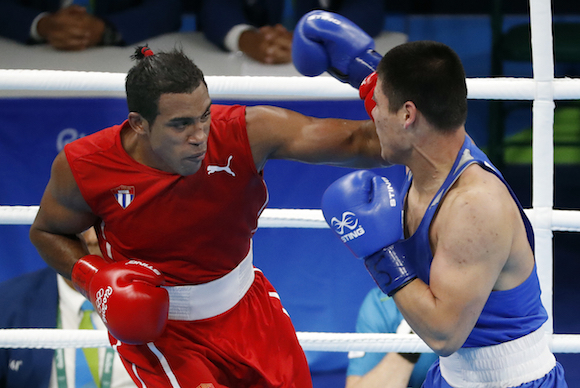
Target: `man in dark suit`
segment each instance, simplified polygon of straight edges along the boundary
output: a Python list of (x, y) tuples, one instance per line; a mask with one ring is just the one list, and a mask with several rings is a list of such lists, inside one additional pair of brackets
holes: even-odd
[[(58, 299), (57, 288), (57, 279), (55, 271), (50, 268), (46, 268), (39, 271), (24, 275), (4, 282), (0, 284), (0, 292), (3, 296), (0, 300), (0, 328), (56, 328)], [(0, 349), (0, 387), (48, 387), (51, 371), (54, 349)]]
[[(76, 328), (80, 319), (78, 308), (85, 300), (83, 296), (72, 288), (72, 284), (59, 275), (51, 268), (47, 267), (0, 283), (0, 328), (48, 328), (53, 329), (60, 326), (66, 329)], [(75, 387), (75, 349), (61, 349), (65, 363), (61, 369), (67, 378), (63, 383), (57, 383), (57, 370), (54, 349), (37, 349), (18, 348), (14, 349), (0, 349), (0, 388), (24, 388)], [(103, 348), (99, 350), (99, 376), (103, 387), (108, 380), (111, 388), (129, 388), (135, 386), (122, 364), (116, 353), (111, 368), (104, 361), (108, 352), (114, 354), (112, 349)], [(91, 253), (100, 254), (94, 231), (91, 227), (83, 236)], [(93, 322), (97, 328), (106, 328), (94, 312), (95, 318)], [(56, 318), (60, 310), (60, 318)]]
[(0, 0), (0, 35), (24, 43), (47, 43), (57, 49), (66, 50), (81, 50), (98, 45), (130, 45), (164, 33), (179, 30), (181, 23), (181, 0), (85, 0), (85, 5), (76, 4), (74, 0), (65, 1), (55, 0)]
[[(291, 62), (291, 53), (292, 33), (283, 25), (285, 0), (204, 0), (201, 5), (197, 18), (199, 26), (208, 40), (225, 50), (234, 52), (239, 51), (260, 62), (269, 64), (286, 63)], [(293, 11), (296, 20), (309, 11), (316, 9), (324, 9), (338, 13), (348, 18), (373, 37), (379, 34), (383, 28), (385, 13), (385, 5), (383, 0), (295, 0)]]

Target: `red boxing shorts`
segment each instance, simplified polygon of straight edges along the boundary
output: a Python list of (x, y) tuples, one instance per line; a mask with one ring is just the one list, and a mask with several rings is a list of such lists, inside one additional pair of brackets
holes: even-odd
[[(305, 356), (296, 336), (292, 322), (283, 308), (275, 289), (260, 271), (256, 270), (254, 282), (246, 294), (235, 307), (219, 315), (205, 319), (193, 321), (170, 320), (163, 335), (153, 343), (142, 345), (128, 345), (120, 342), (116, 347), (130, 375), (138, 387), (205, 388), (233, 387), (238, 388), (307, 388), (312, 387), (311, 377)], [(118, 341), (112, 338), (112, 345)]]

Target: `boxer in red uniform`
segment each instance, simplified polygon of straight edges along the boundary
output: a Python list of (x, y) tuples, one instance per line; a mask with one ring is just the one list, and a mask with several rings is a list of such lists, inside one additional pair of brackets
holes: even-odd
[[(183, 53), (176, 51), (154, 55), (146, 47), (135, 54), (138, 62), (128, 73), (126, 81), (127, 100), (130, 113), (126, 122), (72, 142), (54, 160), (51, 175), (30, 233), (31, 240), (47, 263), (67, 278), (93, 303), (109, 330), (112, 345), (116, 347), (135, 383), (141, 387), (287, 387), (306, 388), (312, 386), (308, 366), (291, 321), (285, 312), (275, 290), (261, 272), (252, 265), (252, 237), (268, 198), (261, 173), (268, 159), (285, 159), (366, 168), (378, 167), (384, 164), (373, 122), (312, 118), (277, 107), (212, 106), (203, 74)], [(77, 235), (91, 226), (96, 226), (104, 258), (91, 256)]]

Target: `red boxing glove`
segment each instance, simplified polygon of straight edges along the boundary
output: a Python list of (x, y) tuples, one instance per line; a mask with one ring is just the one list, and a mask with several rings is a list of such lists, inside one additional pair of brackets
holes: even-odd
[(96, 255), (89, 255), (82, 258), (73, 266), (72, 275), (72, 281), (76, 289), (84, 295), (93, 305), (113, 337), (127, 344), (142, 344), (151, 342), (158, 338), (164, 330), (168, 318), (169, 304), (168, 291), (161, 287), (165, 282), (163, 275), (151, 265), (135, 260), (120, 262), (110, 262)]
[(374, 91), (377, 81), (377, 73), (373, 72), (364, 79), (359, 88), (359, 95), (362, 100), (364, 100), (365, 109), (370, 118), (374, 121), (372, 114), (372, 109), (376, 106), (376, 102), (373, 99)]

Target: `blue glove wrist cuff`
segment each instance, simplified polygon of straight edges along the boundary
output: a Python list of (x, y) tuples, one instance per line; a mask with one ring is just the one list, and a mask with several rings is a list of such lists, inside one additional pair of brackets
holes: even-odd
[(349, 81), (350, 85), (357, 89), (359, 88), (363, 80), (370, 74), (375, 71), (382, 57), (380, 54), (373, 49), (369, 49), (359, 56), (353, 59), (349, 66)]
[(382, 57), (382, 56), (373, 49), (369, 49), (361, 54), (360, 56), (354, 58), (349, 65), (347, 74), (342, 73), (341, 71), (333, 67), (328, 68), (328, 73), (342, 82), (348, 83), (355, 88), (358, 89), (363, 80), (376, 69)]
[(404, 245), (399, 242), (386, 247), (375, 253), (364, 258), (364, 262), (367, 269), (380, 289), (387, 295), (392, 296), (399, 290), (405, 286), (417, 277), (416, 273), (407, 261)]

